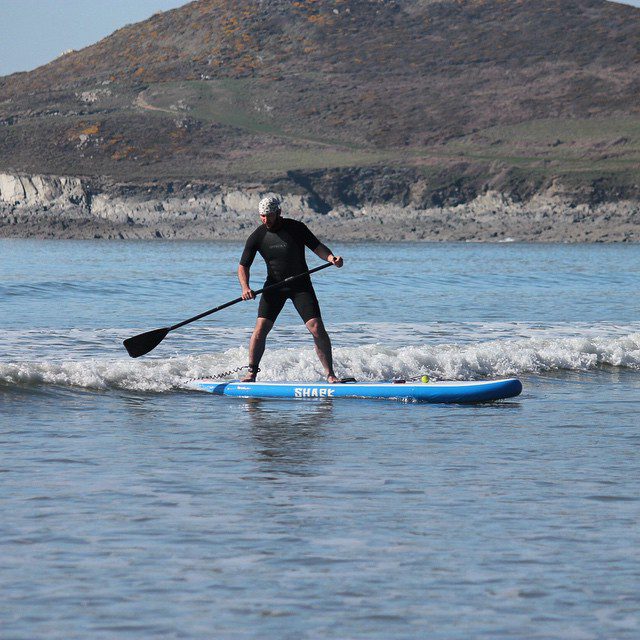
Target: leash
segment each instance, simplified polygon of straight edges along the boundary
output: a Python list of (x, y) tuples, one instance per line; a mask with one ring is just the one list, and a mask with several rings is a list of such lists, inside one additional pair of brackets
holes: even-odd
[[(211, 379), (219, 379), (227, 377), (235, 373), (237, 373), (245, 369), (252, 369), (251, 365), (244, 365), (232, 370), (226, 371), (208, 377)], [(262, 370), (259, 368), (253, 370), (257, 373)]]

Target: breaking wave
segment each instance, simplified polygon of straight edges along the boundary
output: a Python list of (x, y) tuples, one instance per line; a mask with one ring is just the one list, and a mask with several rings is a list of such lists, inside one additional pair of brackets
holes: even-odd
[[(435, 380), (460, 380), (535, 374), (557, 371), (586, 371), (616, 367), (635, 371), (640, 370), (640, 331), (624, 335), (606, 336), (591, 335), (566, 337), (521, 337), (513, 339), (496, 339), (483, 342), (464, 342), (399, 346), (372, 344), (333, 349), (338, 376), (353, 376), (360, 380), (380, 380), (412, 377), (427, 373)], [(0, 385), (54, 385), (98, 390), (119, 389), (143, 392), (164, 392), (184, 388), (187, 379), (206, 377), (241, 367), (247, 363), (247, 348), (241, 347), (214, 353), (140, 361), (119, 357), (67, 360), (20, 361), (0, 363)], [(308, 345), (301, 347), (268, 349), (261, 365), (260, 379), (278, 381), (291, 380), (312, 381), (322, 378), (322, 372), (313, 349)], [(225, 379), (237, 379), (237, 374), (228, 375)]]

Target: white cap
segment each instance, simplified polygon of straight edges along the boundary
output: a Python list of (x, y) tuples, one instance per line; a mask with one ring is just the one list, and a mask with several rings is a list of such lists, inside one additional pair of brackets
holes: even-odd
[(259, 207), (259, 213), (264, 216), (275, 213), (279, 213), (281, 209), (280, 205), (280, 201), (277, 197), (273, 196), (268, 196), (260, 200)]

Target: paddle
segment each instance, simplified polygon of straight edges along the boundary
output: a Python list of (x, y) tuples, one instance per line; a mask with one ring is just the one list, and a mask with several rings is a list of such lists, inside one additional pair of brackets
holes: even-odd
[[(239, 297), (233, 300), (169, 327), (162, 328), (146, 332), (124, 340), (123, 343), (127, 351), (132, 358), (137, 358), (153, 350), (167, 335), (171, 331), (233, 305), (242, 301), (243, 297)], [(278, 288), (292, 281), (319, 271), (333, 265), (333, 263), (328, 263), (322, 265), (302, 273), (284, 279), (284, 280), (255, 291), (256, 295)]]

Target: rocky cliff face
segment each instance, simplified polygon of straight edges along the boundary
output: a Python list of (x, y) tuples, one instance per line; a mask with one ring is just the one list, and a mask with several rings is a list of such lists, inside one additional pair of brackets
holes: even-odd
[(81, 179), (74, 177), (47, 176), (41, 175), (25, 176), (0, 173), (0, 202), (6, 205), (32, 208), (57, 206), (65, 209), (77, 207), (81, 209), (88, 207), (89, 198), (87, 190)]
[(439, 201), (444, 192), (436, 191), (426, 198), (424, 184), (400, 189), (391, 177), (378, 184), (380, 198), (366, 202), (358, 194), (362, 179), (336, 186), (329, 176), (319, 175), (303, 189), (298, 180), (272, 185), (249, 185), (243, 188), (197, 183), (154, 185), (113, 184), (100, 186), (76, 177), (32, 176), (0, 174), (0, 237), (140, 239), (153, 238), (243, 240), (259, 222), (257, 215), (258, 201), (267, 193), (276, 193), (282, 198), (285, 214), (308, 223), (320, 237), (335, 241), (356, 240), (503, 241), (588, 242), (640, 241), (640, 205), (637, 200), (599, 201), (593, 191), (590, 199), (555, 181), (536, 191), (523, 190), (508, 195), (498, 190), (487, 189), (477, 194), (470, 185), (447, 191), (448, 196)]
[[(244, 190), (217, 185), (187, 184), (175, 191), (172, 183), (163, 187), (140, 185), (110, 185), (99, 187), (89, 181), (77, 177), (30, 175), (0, 174), (0, 205), (5, 213), (9, 210), (36, 217), (45, 211), (54, 210), (59, 214), (92, 217), (118, 223), (134, 220), (136, 224), (152, 224), (162, 219), (188, 215), (193, 219), (208, 213), (223, 214), (230, 212), (256, 214), (259, 201), (270, 189), (264, 185), (251, 187)], [(285, 193), (282, 197), (285, 209), (293, 214), (317, 213), (313, 197)]]

